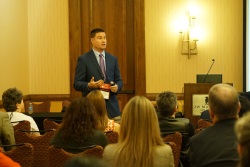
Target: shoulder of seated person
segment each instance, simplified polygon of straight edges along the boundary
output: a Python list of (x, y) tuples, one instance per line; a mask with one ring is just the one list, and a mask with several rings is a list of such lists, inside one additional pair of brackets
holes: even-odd
[(174, 118), (185, 123), (189, 123), (191, 121), (187, 118)]

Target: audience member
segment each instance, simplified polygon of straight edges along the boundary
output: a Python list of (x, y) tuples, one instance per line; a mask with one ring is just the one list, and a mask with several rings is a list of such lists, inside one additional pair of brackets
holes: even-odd
[[(14, 145), (15, 143), (14, 133), (13, 126), (12, 126), (10, 121), (9, 118), (8, 114), (5, 112), (0, 112), (0, 145)], [(14, 148), (13, 146), (13, 148), (9, 147), (3, 147), (4, 151), (8, 151)]]
[(119, 139), (118, 143), (108, 145), (105, 149), (103, 158), (108, 162), (111, 167), (133, 167), (157, 167), (174, 166), (173, 155), (170, 146), (164, 144), (160, 135), (160, 131), (157, 116), (154, 107), (150, 101), (146, 98), (142, 96), (135, 96), (127, 103), (122, 113), (122, 118), (121, 122)]
[(239, 167), (249, 167), (250, 165), (250, 159), (249, 161), (250, 155), (250, 113), (247, 113), (247, 114), (240, 118), (237, 122), (235, 128), (235, 132), (237, 137), (238, 143), (238, 151), (240, 160), (238, 166)]
[(185, 118), (175, 118), (175, 114), (178, 110), (177, 109), (177, 96), (172, 92), (167, 91), (159, 94), (156, 98), (157, 109), (158, 113), (158, 117), (161, 134), (162, 138), (169, 134), (176, 132), (176, 131), (181, 133), (182, 135), (182, 140), (181, 157), (181, 161), (184, 166), (188, 166), (189, 163), (187, 157), (189, 147), (190, 137), (194, 135), (194, 128), (189, 119)]
[(109, 167), (102, 159), (91, 157), (87, 157), (77, 156), (75, 157), (74, 157), (70, 159), (65, 163), (64, 167)]
[(76, 99), (72, 101), (69, 107), (65, 113), (60, 127), (57, 130), (51, 142), (51, 145), (56, 145), (54, 146), (60, 147), (69, 152), (73, 153), (77, 153), (82, 152), (81, 147), (84, 147), (94, 145), (99, 145), (103, 147), (104, 148), (108, 143), (108, 141), (106, 135), (102, 132), (98, 130), (95, 130), (95, 126), (97, 125), (97, 120), (95, 112), (95, 108), (94, 106), (90, 101), (90, 100), (85, 97), (81, 97)]
[(241, 94), (240, 93), (239, 99), (241, 106), (241, 108), (239, 112), (239, 117), (241, 117), (247, 113), (248, 112), (250, 112), (250, 103), (249, 99), (245, 96)]
[(195, 167), (220, 167), (224, 166), (229, 167), (235, 167), (239, 160), (237, 152), (237, 141), (236, 136), (234, 132), (234, 128), (236, 121), (238, 117), (238, 113), (240, 109), (240, 104), (238, 94), (235, 89), (231, 86), (227, 84), (216, 84), (210, 89), (209, 94), (209, 108), (210, 116), (214, 124), (214, 125), (207, 128), (191, 138), (190, 145), (190, 166)]
[(3, 153), (1, 151), (0, 153), (0, 166), (3, 167), (21, 167), (20, 164), (14, 161)]
[[(2, 100), (4, 109), (8, 112), (9, 118), (11, 122), (16, 122), (25, 120), (30, 122), (31, 127), (31, 131), (39, 131), (38, 127), (36, 123), (33, 118), (29, 116), (22, 113), (21, 113), (24, 108), (23, 97), (23, 95), (21, 91), (15, 88), (8, 88), (2, 95)], [(32, 132), (33, 135), (40, 135), (40, 133), (38, 132)], [(18, 123), (14, 123), (11, 125), (15, 125)]]
[(96, 111), (99, 122), (99, 124), (98, 129), (102, 131), (108, 132), (109, 131), (116, 131), (118, 132), (120, 126), (119, 124), (114, 122), (114, 120), (108, 119), (107, 111), (106, 106), (106, 104), (104, 98), (102, 94), (99, 90), (92, 90), (87, 96), (88, 99), (94, 104)]
[[(238, 114), (239, 114), (239, 117), (241, 117), (246, 113), (250, 111), (250, 102), (248, 98), (249, 95), (246, 93), (240, 93), (239, 97), (240, 105), (241, 103), (241, 108)], [(209, 110), (206, 110), (202, 112), (200, 118), (200, 119), (204, 119), (208, 121), (212, 122), (211, 118), (210, 117)]]
[(202, 112), (200, 116), (200, 119), (202, 119), (206, 120), (210, 122), (212, 122), (211, 118), (210, 117), (209, 110), (206, 110), (202, 111)]

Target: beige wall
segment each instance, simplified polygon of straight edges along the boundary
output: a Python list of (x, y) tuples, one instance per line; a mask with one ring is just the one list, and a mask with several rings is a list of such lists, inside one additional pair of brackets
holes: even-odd
[(9, 87), (16, 87), (24, 92), (24, 94), (69, 94), (69, 49), (68, 16), (68, 0), (0, 0), (0, 63), (0, 76), (1, 80), (0, 85), (0, 94)]
[[(182, 93), (183, 91), (184, 83), (196, 83), (196, 74), (206, 74), (212, 63), (212, 59), (216, 60), (210, 72), (212, 74), (223, 74), (223, 83), (234, 83), (235, 88), (239, 91), (243, 91), (243, 71), (242, 67), (243, 55), (243, 6), (242, 1), (234, 0), (230, 1), (226, 0), (192, 0), (145, 0), (145, 15), (146, 49), (146, 93), (156, 93), (165, 90), (170, 90), (177, 93)], [(192, 55), (190, 59), (188, 59), (187, 55), (181, 55), (180, 35), (179, 32), (180, 28), (176, 26), (180, 17), (185, 16), (185, 14), (188, 9), (189, 3), (192, 3), (196, 8), (197, 13), (195, 23), (196, 27), (199, 31), (198, 38), (198, 55)]]
[(29, 63), (28, 46), (28, 29), (27, 6), (27, 0), (0, 0), (0, 79), (0, 100), (1, 98), (2, 92), (10, 87), (16, 87), (22, 90), (24, 94), (29, 93), (29, 68), (28, 61)]
[(69, 46), (68, 13), (68, 0), (28, 0), (28, 15), (29, 53), (29, 68), (30, 81), (29, 94), (69, 94), (70, 90), (69, 69)]
[[(184, 15), (187, 9), (188, 0), (145, 0), (146, 63), (146, 93), (156, 93), (165, 90), (171, 90), (177, 93), (183, 92), (183, 83), (196, 83), (196, 74), (206, 74), (212, 62), (212, 58), (216, 60), (214, 65), (210, 73), (219, 73), (223, 74), (223, 82), (232, 82), (238, 91), (242, 91), (242, 63), (243, 46), (242, 33), (242, 12), (243, 8), (242, 1), (234, 0), (230, 1), (224, 0), (213, 0), (193, 1), (199, 10), (196, 20), (197, 27), (201, 33), (199, 37), (198, 46), (198, 55), (193, 55), (190, 59), (185, 55), (180, 54), (179, 28), (176, 27), (176, 23), (179, 18)], [(69, 94), (69, 50), (68, 17), (68, 0), (0, 0), (0, 78), (0, 93), (10, 87), (17, 87), (22, 90), (25, 94)]]

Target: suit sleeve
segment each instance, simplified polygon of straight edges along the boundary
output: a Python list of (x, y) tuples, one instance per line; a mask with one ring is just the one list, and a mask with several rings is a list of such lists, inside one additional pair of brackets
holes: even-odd
[(86, 81), (87, 68), (86, 63), (81, 55), (78, 59), (75, 71), (74, 86), (75, 90), (77, 91), (84, 92), (88, 91), (88, 82), (90, 81)]
[(118, 91), (116, 92), (120, 92), (123, 86), (123, 82), (121, 77), (119, 68), (117, 59), (116, 57), (115, 67), (115, 71), (114, 75), (115, 73), (114, 79), (115, 77), (115, 82), (118, 86)]

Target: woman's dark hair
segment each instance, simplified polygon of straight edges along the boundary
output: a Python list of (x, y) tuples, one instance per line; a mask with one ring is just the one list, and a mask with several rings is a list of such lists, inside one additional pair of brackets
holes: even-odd
[(86, 97), (82, 97), (76, 99), (72, 101), (69, 107), (65, 113), (63, 119), (61, 126), (58, 130), (61, 132), (63, 141), (64, 140), (69, 140), (73, 138), (77, 140), (77, 142), (82, 143), (84, 143), (85, 139), (90, 136), (93, 135), (95, 126), (97, 123), (96, 121), (95, 108), (91, 102)]
[(11, 88), (7, 89), (2, 95), (2, 98), (3, 108), (8, 112), (16, 111), (17, 108), (16, 104), (20, 104), (22, 102), (23, 96), (22, 92), (15, 88)]

